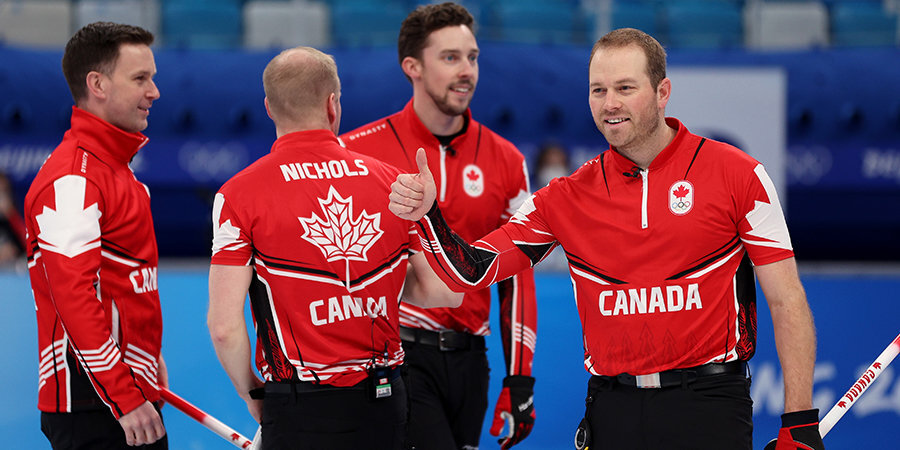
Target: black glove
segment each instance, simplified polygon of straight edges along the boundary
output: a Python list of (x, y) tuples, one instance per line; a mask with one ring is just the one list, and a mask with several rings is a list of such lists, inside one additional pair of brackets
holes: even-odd
[(777, 438), (772, 440), (765, 446), (765, 450), (824, 450), (824, 445), (819, 432), (818, 409), (805, 410), (788, 413), (781, 415), (782, 425)]
[(497, 440), (502, 450), (506, 450), (525, 439), (531, 432), (536, 417), (533, 404), (533, 388), (535, 380), (532, 376), (512, 375), (504, 378), (503, 383), (503, 388), (496, 404), (493, 423), (489, 433), (497, 437), (503, 428), (504, 422), (508, 423), (507, 435)]

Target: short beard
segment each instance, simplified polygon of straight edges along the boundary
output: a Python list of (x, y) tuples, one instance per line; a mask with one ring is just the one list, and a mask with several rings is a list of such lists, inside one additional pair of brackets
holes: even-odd
[(442, 98), (430, 92), (427, 92), (430, 97), (441, 113), (451, 117), (459, 116), (465, 113), (469, 106), (471, 99), (464, 105), (460, 109), (452, 106), (448, 100), (450, 94), (446, 93)]
[[(653, 118), (641, 129), (636, 131), (633, 142), (631, 143), (633, 147), (645, 148), (650, 143), (655, 141), (656, 133), (659, 132), (661, 125), (664, 125), (664, 120), (659, 120), (660, 114), (660, 110), (657, 108), (652, 108), (651, 114), (648, 114), (641, 118)], [(636, 148), (631, 150), (638, 150)]]
[[(645, 134), (648, 138), (655, 135), (655, 133), (659, 130), (661, 123), (665, 124), (664, 120), (660, 121), (661, 120), (654, 120), (650, 125), (647, 130)], [(659, 112), (657, 108), (657, 117), (659, 114)]]

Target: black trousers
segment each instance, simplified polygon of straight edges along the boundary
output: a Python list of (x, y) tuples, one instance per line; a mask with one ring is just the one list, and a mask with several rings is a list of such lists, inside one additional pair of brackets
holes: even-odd
[(700, 378), (682, 386), (645, 389), (625, 385), (599, 377), (591, 377), (588, 391), (593, 400), (586, 413), (592, 436), (591, 450), (613, 449), (620, 450), (648, 450), (707, 449), (752, 450), (752, 400), (750, 396), (750, 379), (741, 374), (723, 374)]
[(108, 409), (84, 411), (65, 413), (41, 412), (41, 429), (54, 450), (134, 450), (138, 449), (149, 450), (168, 450), (167, 434), (153, 444), (138, 446), (128, 446), (124, 432), (120, 424)]
[(328, 388), (307, 392), (274, 393), (267, 387), (263, 402), (262, 431), (263, 450), (309, 449), (348, 450), (368, 449), (401, 449), (405, 438), (407, 414), (407, 393), (402, 378), (398, 377), (392, 381), (390, 397), (374, 399), (370, 390), (366, 387), (367, 380), (354, 387), (344, 388)]
[(408, 367), (406, 378), (410, 394), (410, 415), (407, 447), (416, 450), (458, 450), (465, 447), (478, 448), (485, 414), (488, 404), (489, 369), (485, 349), (444, 351), (433, 345), (404, 341), (403, 346), (406, 353), (405, 360)]

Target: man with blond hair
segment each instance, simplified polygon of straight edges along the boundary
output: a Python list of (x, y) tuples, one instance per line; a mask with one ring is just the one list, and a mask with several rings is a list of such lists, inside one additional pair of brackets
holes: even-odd
[[(264, 71), (265, 105), (278, 135), (271, 151), (224, 184), (215, 197), (213, 214), (214, 236), (209, 281), (210, 303), (207, 322), (219, 360), (256, 421), (261, 423), (264, 449), (400, 449), (405, 437), (407, 414), (406, 390), (399, 369), (405, 357), (398, 333), (398, 306), (404, 300), (424, 306), (457, 306), (463, 297), (448, 290), (427, 265), (412, 223), (391, 215), (384, 200), (399, 171), (375, 159), (352, 152), (339, 145), (336, 135), (341, 119), (340, 84), (332, 57), (312, 48), (300, 47), (286, 50), (272, 59)], [(257, 333), (256, 366), (265, 381), (260, 380), (251, 368), (251, 352), (243, 312), (248, 291)]]

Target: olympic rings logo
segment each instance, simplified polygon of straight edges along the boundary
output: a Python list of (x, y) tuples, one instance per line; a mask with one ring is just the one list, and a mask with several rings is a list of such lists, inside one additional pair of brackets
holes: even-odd
[(683, 180), (679, 180), (672, 184), (669, 190), (669, 208), (672, 213), (679, 216), (687, 214), (692, 209), (694, 198), (694, 186), (689, 181)]

